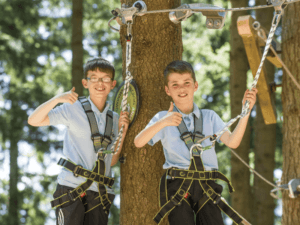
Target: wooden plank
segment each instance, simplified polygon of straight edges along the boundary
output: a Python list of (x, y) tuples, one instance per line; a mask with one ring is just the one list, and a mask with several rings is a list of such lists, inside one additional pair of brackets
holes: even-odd
[[(252, 25), (255, 20), (251, 16), (247, 15), (248, 16), (243, 16), (239, 17), (237, 23), (238, 27), (238, 31), (243, 40), (246, 51), (247, 56), (252, 72), (254, 78), (261, 61), (262, 55), (259, 44), (258, 38), (257, 31), (253, 29)], [(257, 84), (259, 104), (260, 104), (265, 124), (272, 124), (276, 123), (276, 110), (274, 105), (271, 100), (271, 91), (266, 78), (267, 70), (263, 67)]]

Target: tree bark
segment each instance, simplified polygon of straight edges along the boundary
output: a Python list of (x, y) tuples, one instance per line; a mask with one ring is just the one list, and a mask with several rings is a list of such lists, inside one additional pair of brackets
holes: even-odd
[[(300, 153), (300, 92), (284, 70), (282, 84), (283, 122), (283, 170), (282, 181), (284, 184), (288, 183), (291, 179), (300, 178), (300, 166), (299, 168)], [(299, 17), (300, 3), (294, 3), (286, 7), (282, 25), (283, 60), (299, 84), (300, 80), (300, 66), (299, 62), (300, 56), (300, 52), (299, 48), (300, 42), (299, 36), (300, 32), (300, 21)], [(287, 192), (283, 192), (283, 208), (282, 225), (289, 225), (300, 224), (300, 202), (299, 198), (293, 199), (289, 198)]]
[[(233, 12), (231, 18), (231, 24), (230, 31), (231, 35), (230, 70), (231, 74), (230, 79), (230, 91), (231, 117), (233, 118), (240, 114), (242, 109), (242, 100), (247, 87), (247, 71), (249, 70), (249, 66), (247, 57), (242, 39), (238, 34), (237, 25), (237, 20), (239, 16), (247, 15), (246, 10), (241, 12)], [(251, 214), (251, 200), (252, 198), (250, 182), (250, 174), (249, 169), (242, 164), (233, 154), (231, 157), (231, 181), (236, 191), (232, 195), (232, 207), (250, 222), (252, 221)], [(250, 125), (248, 124), (242, 141), (240, 145), (235, 151), (247, 162), (249, 162), (250, 140)], [(248, 0), (231, 0), (232, 7), (244, 7), (248, 6)], [(234, 124), (231, 129), (233, 131), (237, 124)]]
[(82, 45), (83, 37), (82, 25), (83, 17), (83, 0), (73, 0), (72, 17), (72, 42), (71, 46), (72, 50), (72, 87), (75, 87), (75, 92), (79, 94), (79, 96), (83, 96), (83, 87), (81, 81), (83, 77), (83, 43)]
[[(275, 165), (276, 132), (276, 124), (272, 124), (266, 125), (262, 114), (260, 104), (257, 98), (256, 111), (254, 143), (255, 147), (254, 149), (255, 155), (255, 170), (268, 180), (272, 182), (273, 180), (273, 173)], [(274, 222), (274, 213), (275, 203), (273, 198), (269, 194), (272, 187), (266, 183), (258, 177), (254, 175), (254, 181), (253, 190), (255, 202), (252, 212), (253, 223), (258, 225), (273, 224)], [(259, 10), (256, 11), (256, 20), (260, 22), (261, 26), (262, 26), (268, 30), (270, 30), (271, 25), (273, 16), (274, 8)], [(266, 75), (268, 84), (274, 80), (275, 68), (270, 62), (266, 60), (264, 65), (266, 69)], [(256, 0), (257, 5), (261, 5), (265, 4), (265, 0)], [(271, 93), (271, 98), (274, 105), (275, 103), (275, 93)]]
[(17, 186), (19, 178), (19, 169), (17, 161), (18, 157), (18, 150), (17, 141), (12, 136), (10, 139), (10, 170), (9, 181), (10, 179), (9, 186), (9, 218), (8, 225), (18, 225), (20, 224), (20, 220), (19, 212), (20, 208), (19, 197), (19, 192)]
[[(170, 98), (165, 94), (164, 87), (163, 70), (171, 61), (181, 59), (182, 53), (182, 46), (181, 25), (172, 23), (169, 19), (166, 12), (161, 14), (151, 14), (140, 17), (136, 17), (132, 29), (133, 38), (132, 47), (132, 58), (130, 70), (137, 83), (140, 94), (140, 107), (138, 116), (132, 127), (128, 131), (123, 147), (122, 153), (127, 154), (126, 163), (121, 166), (121, 200), (120, 225), (127, 225), (156, 224), (153, 219), (159, 209), (159, 204), (158, 200), (159, 192), (159, 184), (163, 171), (162, 166), (164, 162), (164, 156), (160, 142), (152, 147), (147, 145), (139, 149), (135, 147), (133, 141), (135, 137), (147, 124), (150, 120), (157, 112), (168, 109), (170, 102)], [(176, 8), (180, 5), (180, 0), (172, 0), (168, 1), (162, 0), (143, 0), (147, 5), (148, 11), (152, 10)], [(123, 52), (123, 77), (125, 77), (125, 62), (126, 42), (124, 37), (126, 32), (126, 26), (122, 26), (121, 34), (120, 38)], [(131, 7), (134, 1), (122, 1)], [(165, 220), (160, 224), (167, 224)]]

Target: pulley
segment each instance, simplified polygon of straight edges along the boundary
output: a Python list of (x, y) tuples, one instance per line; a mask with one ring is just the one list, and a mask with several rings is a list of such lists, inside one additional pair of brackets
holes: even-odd
[(199, 3), (195, 3), (197, 4), (184, 4), (177, 8), (175, 9), (185, 9), (187, 10), (170, 12), (169, 15), (170, 20), (174, 23), (178, 23), (185, 20), (186, 19), (191, 16), (195, 13), (200, 12), (205, 16), (206, 16), (206, 27), (209, 29), (221, 29), (224, 25), (225, 20), (227, 12), (226, 12), (224, 8), (220, 8), (220, 7), (209, 4)]

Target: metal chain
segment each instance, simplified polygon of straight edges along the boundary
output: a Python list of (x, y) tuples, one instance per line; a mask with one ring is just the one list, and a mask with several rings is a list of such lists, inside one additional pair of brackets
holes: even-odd
[[(124, 88), (123, 92), (122, 107), (122, 112), (128, 111), (127, 110), (127, 101), (130, 84), (130, 82), (133, 78), (129, 70), (129, 67), (131, 63), (131, 57), (132, 37), (132, 32), (131, 34), (132, 26), (132, 21), (128, 21), (130, 22), (127, 22), (127, 27), (126, 46), (126, 75)], [(124, 125), (122, 125), (122, 126), (115, 141), (112, 146), (111, 149), (112, 154), (117, 154), (120, 148), (122, 137), (123, 137)], [(117, 142), (118, 142), (117, 148), (114, 152), (115, 147)]]

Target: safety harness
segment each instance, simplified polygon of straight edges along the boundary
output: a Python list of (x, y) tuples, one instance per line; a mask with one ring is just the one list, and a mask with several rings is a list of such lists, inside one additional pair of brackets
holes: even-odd
[(114, 179), (109, 177), (105, 176), (106, 169), (104, 160), (105, 156), (104, 152), (112, 141), (110, 137), (112, 132), (113, 120), (113, 112), (110, 110), (107, 111), (106, 118), (106, 125), (104, 135), (100, 134), (95, 116), (92, 110), (90, 102), (84, 96), (78, 98), (82, 105), (87, 116), (90, 125), (91, 133), (91, 138), (93, 142), (94, 149), (98, 156), (96, 161), (95, 166), (92, 171), (85, 169), (82, 167), (62, 158), (59, 160), (58, 165), (62, 166), (67, 169), (73, 173), (75, 177), (81, 176), (87, 179), (86, 181), (73, 190), (51, 201), (51, 207), (58, 207), (63, 205), (71, 201), (75, 201), (78, 197), (83, 197), (90, 186), (95, 182), (98, 184), (99, 196), (96, 201), (93, 201), (93, 205), (86, 209), (86, 213), (99, 205), (103, 204), (102, 205), (105, 212), (110, 208), (111, 202), (108, 197), (107, 191), (105, 186), (111, 187), (114, 183)]
[[(231, 183), (225, 175), (215, 170), (213, 171), (205, 171), (201, 156), (203, 149), (195, 148), (192, 146), (206, 137), (202, 134), (203, 128), (203, 118), (201, 110), (199, 119), (194, 114), (194, 133), (189, 132), (183, 120), (178, 127), (178, 129), (181, 135), (180, 137), (185, 143), (188, 148), (189, 149), (193, 148), (193, 152), (190, 165), (188, 170), (172, 168), (168, 169), (161, 179), (160, 184), (160, 210), (154, 218), (154, 220), (158, 225), (164, 217), (183, 201), (183, 199), (187, 197), (188, 191), (194, 181), (198, 181), (204, 193), (203, 197), (199, 200), (197, 209), (196, 210), (196, 215), (208, 201), (212, 201), (215, 204), (237, 224), (241, 224), (244, 219), (227, 204), (222, 198), (220, 194), (216, 193), (212, 187), (206, 182), (209, 180), (221, 180), (227, 182), (231, 194), (234, 190)], [(181, 179), (183, 180), (177, 192), (168, 200), (167, 185), (167, 174), (173, 179)], [(173, 111), (177, 111), (176, 106)]]

